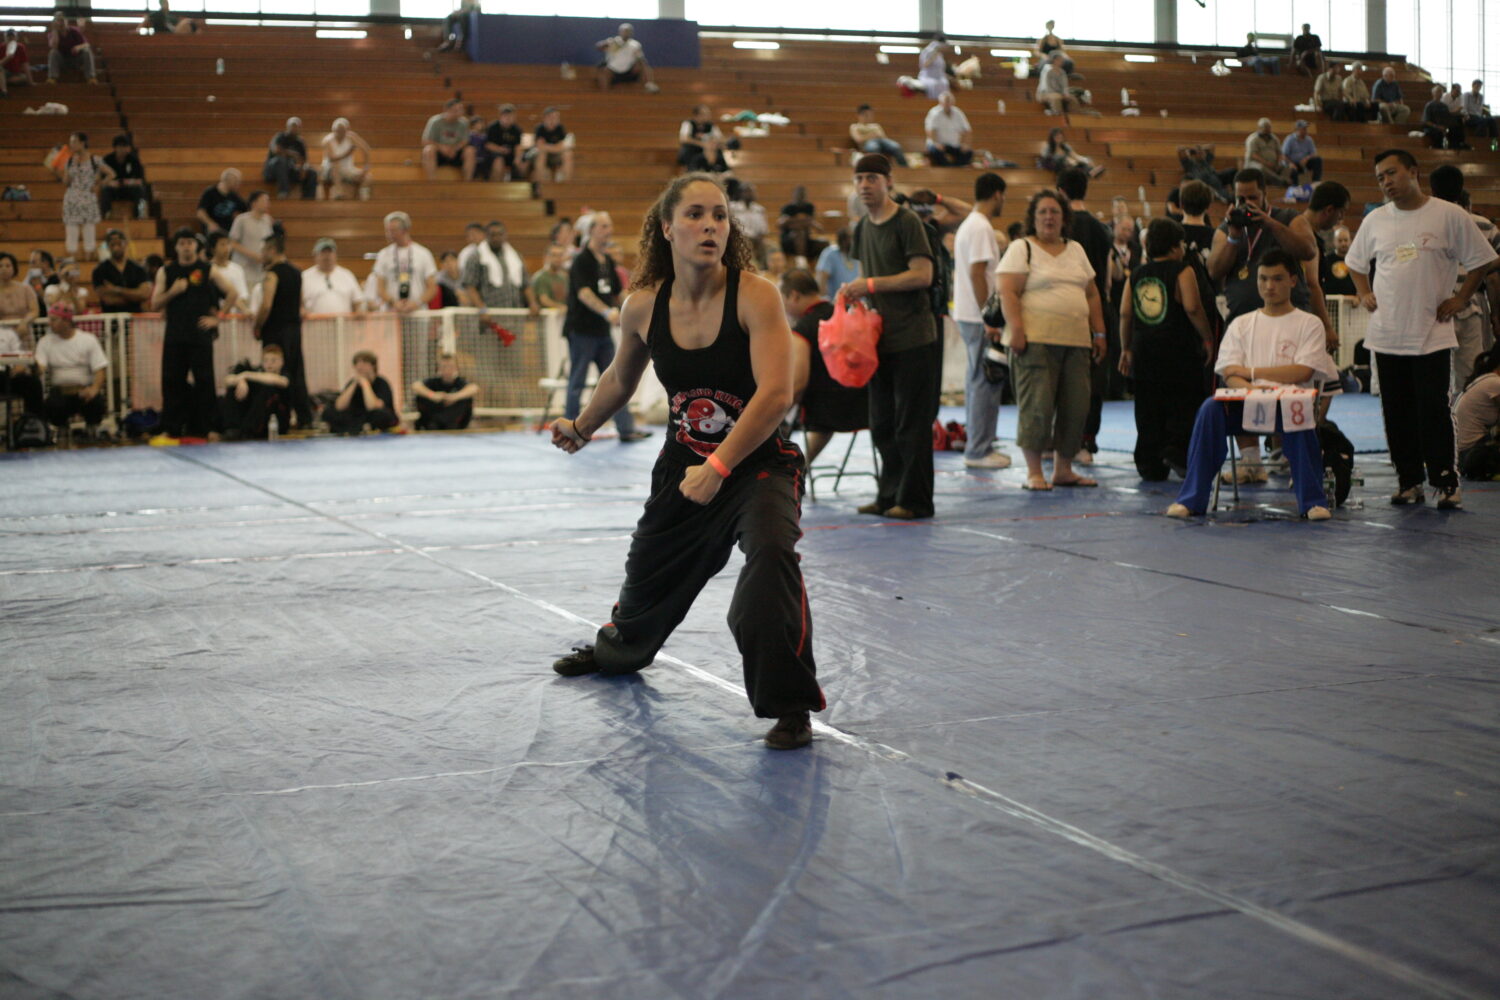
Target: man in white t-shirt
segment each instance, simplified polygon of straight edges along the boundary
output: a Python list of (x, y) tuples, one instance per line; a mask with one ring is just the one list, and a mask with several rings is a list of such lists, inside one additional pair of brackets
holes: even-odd
[(99, 424), (105, 413), (105, 373), (109, 362), (98, 340), (93, 334), (77, 330), (74, 325), (72, 305), (59, 301), (48, 310), (49, 332), (35, 347), (35, 361), (44, 382), (50, 383), (51, 389), (44, 403), (45, 416), (49, 422), (59, 427), (65, 426), (74, 415), (83, 415), (89, 437), (97, 436)]
[[(1452, 317), (1461, 312), (1484, 278), (1496, 266), (1497, 256), (1463, 209), (1422, 193), (1416, 159), (1406, 150), (1390, 149), (1375, 155), (1375, 176), (1388, 203), (1364, 217), (1345, 259), (1362, 306), (1370, 312), (1365, 339), (1377, 369), (1388, 448), (1399, 482), (1390, 502), (1397, 505), (1424, 502), (1423, 476), (1435, 489), (1439, 509), (1461, 506), (1451, 415), (1449, 409), (1450, 351), (1458, 345)], [(1454, 287), (1460, 267), (1469, 275), (1455, 293)], [(1372, 258), (1376, 267), (1373, 291), (1368, 271)]]
[[(1299, 260), (1278, 247), (1262, 255), (1257, 266), (1257, 287), (1264, 305), (1231, 321), (1220, 346), (1215, 370), (1230, 388), (1316, 387), (1321, 379), (1337, 377), (1337, 371), (1327, 352), (1323, 323), (1317, 316), (1292, 306), (1291, 293), (1303, 273)], [(1169, 517), (1186, 518), (1205, 513), (1211, 499), (1214, 480), (1227, 454), (1227, 434), (1242, 434), (1243, 402), (1206, 399), (1199, 409), (1189, 448), (1187, 473), (1177, 499), (1166, 511)], [(1307, 430), (1291, 431), (1284, 426), (1278, 405), (1275, 428), (1281, 433), (1283, 452), (1289, 463), (1299, 513), (1311, 520), (1326, 520), (1331, 516), (1324, 488), (1323, 462), (1315, 428), (1315, 396), (1307, 400)]]
[(412, 240), (410, 235), (411, 221), (408, 213), (397, 211), (386, 215), (384, 222), (386, 234), (391, 243), (378, 253), (372, 272), (375, 282), (377, 300), (399, 313), (407, 313), (426, 308), (436, 294), (438, 270), (435, 259), (428, 249)]
[(964, 112), (956, 106), (952, 92), (944, 92), (939, 99), (939, 103), (929, 110), (925, 119), (925, 128), (927, 139), (926, 151), (932, 166), (966, 166), (973, 160), (972, 129)]
[(655, 83), (653, 71), (644, 53), (642, 45), (634, 36), (633, 25), (624, 23), (619, 26), (617, 35), (597, 42), (595, 47), (603, 53), (603, 58), (597, 69), (596, 80), (599, 89), (607, 90), (616, 85), (635, 82), (644, 79), (644, 89), (649, 93), (656, 93), (659, 89)]
[(983, 307), (996, 287), (995, 271), (1002, 251), (993, 225), (1003, 211), (1006, 183), (997, 173), (985, 172), (976, 179), (974, 208), (959, 226), (954, 237), (953, 315), (967, 351), (968, 364), (965, 399), (967, 440), (964, 460), (966, 467), (999, 469), (1011, 466), (1011, 456), (996, 448), (996, 427), (1004, 381), (992, 382), (986, 375), (985, 350), (994, 345), (998, 350), (1000, 330), (983, 325)]
[(337, 242), (329, 237), (322, 237), (314, 245), (315, 265), (302, 273), (302, 315), (344, 314), (364, 311), (366, 303), (360, 284), (351, 271), (337, 264)]

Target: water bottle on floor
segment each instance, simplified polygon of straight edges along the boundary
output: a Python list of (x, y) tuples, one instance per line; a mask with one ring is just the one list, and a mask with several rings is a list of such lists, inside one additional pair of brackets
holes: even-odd
[(279, 416), (274, 413), (270, 418), (268, 425), (268, 440), (274, 442), (279, 440), (280, 427)]

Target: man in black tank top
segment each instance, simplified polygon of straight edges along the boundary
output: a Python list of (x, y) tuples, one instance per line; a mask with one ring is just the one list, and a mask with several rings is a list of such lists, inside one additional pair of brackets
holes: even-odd
[(283, 373), (290, 383), (291, 406), (299, 429), (310, 429), (312, 424), (311, 406), (306, 385), (301, 328), (301, 271), (288, 261), (284, 253), (285, 237), (277, 233), (266, 239), (262, 252), (264, 274), (261, 304), (255, 321), (263, 344), (275, 344), (281, 347), (285, 361)]
[(161, 365), (163, 408), (161, 432), (175, 439), (186, 434), (198, 437), (214, 435), (216, 387), (213, 353), (219, 319), (216, 311), (221, 297), (233, 298), (237, 294), (231, 282), (209, 262), (199, 260), (200, 243), (195, 232), (184, 228), (174, 233), (173, 244), (176, 258), (158, 270), (152, 300), (152, 309), (165, 312), (165, 331)]
[(653, 469), (650, 498), (634, 532), (619, 600), (592, 644), (553, 664), (560, 675), (633, 673), (648, 665), (687, 612), (705, 584), (724, 567), (736, 545), (746, 554), (727, 619), (743, 659), (745, 687), (756, 716), (778, 720), (765, 739), (773, 749), (794, 749), (812, 742), (810, 712), (825, 708), (811, 645), (811, 618), (798, 558), (802, 455), (777, 432), (791, 401), (791, 340), (778, 291), (767, 281), (738, 269), (751, 261), (748, 244), (732, 223), (723, 189), (707, 175), (689, 174), (674, 181), (647, 216), (634, 295), (624, 304), (620, 350), (577, 420), (561, 419), (553, 424), (553, 444), (574, 453), (631, 397), (650, 362), (667, 393), (671, 412), (668, 439)]

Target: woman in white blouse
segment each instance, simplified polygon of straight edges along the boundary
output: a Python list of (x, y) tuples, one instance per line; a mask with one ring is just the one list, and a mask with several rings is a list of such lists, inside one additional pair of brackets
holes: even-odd
[[(1067, 200), (1055, 191), (1044, 190), (1031, 197), (1026, 214), (1026, 238), (1010, 244), (998, 267), (1005, 333), (1018, 408), (1018, 442), (1027, 462), (1026, 490), (1049, 490), (1055, 487), (1094, 487), (1098, 482), (1076, 473), (1071, 462), (1081, 445), (1090, 396), (1090, 360), (1101, 360), (1106, 349), (1104, 317), (1093, 268), (1079, 243), (1066, 239), (1072, 213)], [(1053, 451), (1053, 477), (1048, 481), (1042, 466), (1043, 451)]]

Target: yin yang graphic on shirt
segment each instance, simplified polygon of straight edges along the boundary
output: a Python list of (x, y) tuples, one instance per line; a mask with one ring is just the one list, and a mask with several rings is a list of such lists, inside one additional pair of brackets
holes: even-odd
[(1160, 279), (1153, 276), (1147, 276), (1139, 279), (1134, 289), (1134, 310), (1136, 319), (1149, 326), (1161, 325), (1168, 311), (1168, 297), (1166, 287)]
[(714, 452), (733, 428), (744, 410), (744, 401), (731, 393), (720, 390), (702, 388), (678, 393), (671, 400), (672, 421), (676, 426), (675, 439), (698, 454), (706, 457)]

